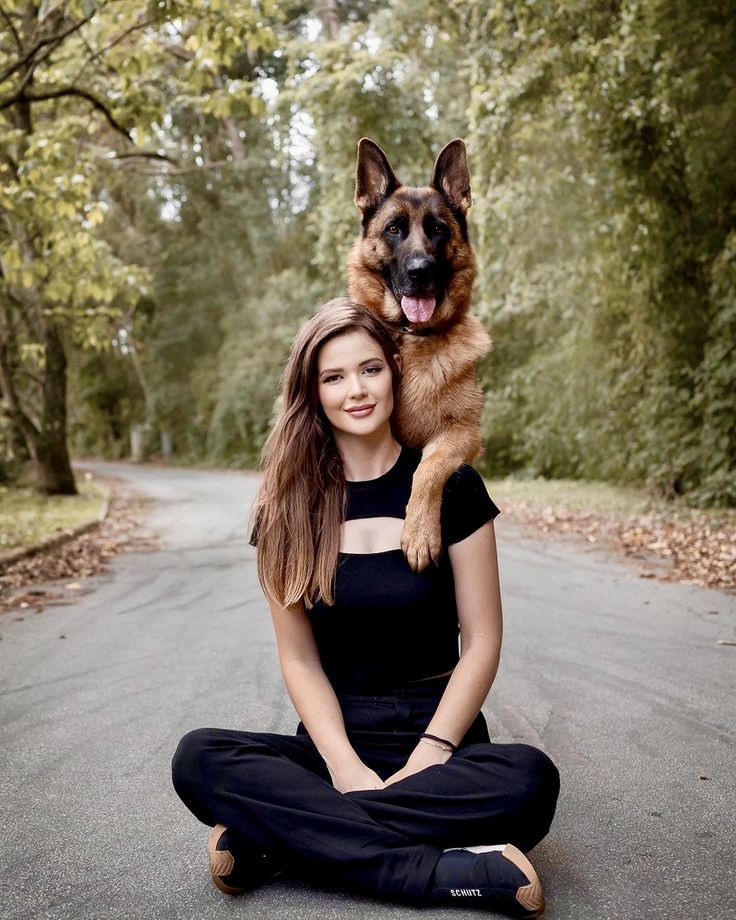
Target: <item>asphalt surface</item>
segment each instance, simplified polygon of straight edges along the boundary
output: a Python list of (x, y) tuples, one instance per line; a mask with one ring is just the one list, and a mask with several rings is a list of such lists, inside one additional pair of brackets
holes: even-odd
[[(89, 579), (90, 590), (71, 605), (0, 617), (0, 917), (4, 920), (130, 920), (134, 918), (205, 920), (216, 917), (345, 920), (368, 916), (386, 920), (420, 917), (477, 918), (479, 913), (462, 908), (423, 910), (315, 890), (283, 879), (242, 898), (229, 899), (211, 886), (206, 859), (208, 828), (196, 821), (176, 796), (170, 781), (170, 759), (181, 735), (205, 725), (293, 733), (298, 720), (282, 684), (269, 614), (256, 577), (254, 554), (245, 537), (245, 520), (258, 482), (257, 475), (98, 464), (97, 471), (123, 475), (156, 500), (147, 527), (160, 533), (161, 549), (118, 555), (107, 574)], [(548, 919), (736, 918), (735, 648), (717, 642), (736, 639), (736, 599), (722, 592), (640, 578), (637, 567), (577, 540), (530, 540), (501, 515), (496, 522), (505, 613), (505, 640), (500, 672), (484, 709), (495, 740), (532, 742), (547, 751), (561, 769), (562, 790), (551, 834), (531, 853), (548, 896)]]

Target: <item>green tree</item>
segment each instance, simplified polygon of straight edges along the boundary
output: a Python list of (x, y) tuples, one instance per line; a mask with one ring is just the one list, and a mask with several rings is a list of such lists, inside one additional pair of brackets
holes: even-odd
[[(481, 196), (476, 198), (481, 255), (480, 310), (490, 323), (497, 344), (494, 380), (488, 380), (489, 424), (503, 466), (549, 475), (598, 476), (650, 485), (669, 494), (688, 492), (695, 501), (731, 501), (736, 447), (730, 420), (736, 411), (734, 365), (722, 337), (729, 327), (726, 256), (734, 209), (733, 132), (723, 129), (734, 120), (734, 5), (626, 2), (614, 7), (570, 1), (564, 3), (524, 5), (502, 2), (464, 9), (472, 63), (471, 150), (477, 150)], [(714, 374), (714, 354), (723, 362)]]
[[(273, 41), (272, 30), (261, 18), (270, 5), (236, 5), (210, 0), (193, 16), (185, 4), (71, 0), (46, 7), (24, 0), (3, 7), (0, 37), (0, 166), (2, 227), (0, 233), (0, 383), (7, 412), (23, 436), (35, 465), (38, 489), (48, 492), (74, 492), (75, 486), (68, 455), (66, 405), (67, 352), (70, 347), (96, 347), (111, 340), (110, 321), (131, 312), (150, 284), (150, 274), (141, 266), (125, 262), (99, 230), (112, 201), (107, 189), (110, 168), (131, 159), (155, 162), (189, 157), (191, 150), (176, 150), (176, 130), (165, 133), (166, 109), (171, 99), (227, 120), (234, 104), (259, 105), (247, 80), (223, 80), (223, 73), (242, 53), (248, 54)], [(236, 150), (240, 139), (231, 134), (230, 145)]]

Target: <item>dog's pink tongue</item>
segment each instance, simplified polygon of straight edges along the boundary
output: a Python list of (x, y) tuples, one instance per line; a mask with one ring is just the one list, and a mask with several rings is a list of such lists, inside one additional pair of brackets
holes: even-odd
[(411, 322), (425, 322), (429, 320), (435, 308), (436, 302), (435, 297), (412, 297), (405, 295), (401, 297), (401, 307), (404, 313)]

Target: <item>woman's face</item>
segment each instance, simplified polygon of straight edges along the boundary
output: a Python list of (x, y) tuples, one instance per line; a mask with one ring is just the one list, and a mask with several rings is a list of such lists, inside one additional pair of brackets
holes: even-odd
[[(361, 436), (374, 433), (388, 422), (394, 407), (391, 372), (380, 345), (365, 332), (355, 331), (332, 338), (321, 347), (318, 357), (318, 396), (325, 415), (333, 429), (351, 435)], [(372, 410), (364, 413), (352, 413), (348, 410), (362, 406), (373, 406)], [(397, 354), (396, 361), (401, 362)]]

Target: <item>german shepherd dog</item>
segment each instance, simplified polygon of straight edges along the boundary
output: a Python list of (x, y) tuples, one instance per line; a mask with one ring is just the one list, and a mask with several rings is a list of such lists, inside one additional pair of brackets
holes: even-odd
[(419, 573), (432, 561), (437, 562), (442, 552), (440, 512), (443, 489), (448, 477), (464, 463), (472, 463), (483, 451), (480, 423), (483, 395), (476, 376), (476, 364), (491, 348), (491, 339), (478, 319), (468, 313), (477, 266), (468, 236), (466, 214), (471, 204), (470, 181), (464, 142), (457, 138), (441, 149), (428, 187), (405, 187), (398, 181), (382, 148), (366, 137), (358, 143), (355, 202), (362, 214), (362, 230), (348, 257), (348, 289), (351, 300), (376, 312), (395, 332), (402, 363), (402, 379), (395, 411), (395, 430), (400, 442), (422, 451), (422, 459), (415, 473), (400, 545), (412, 570)]

